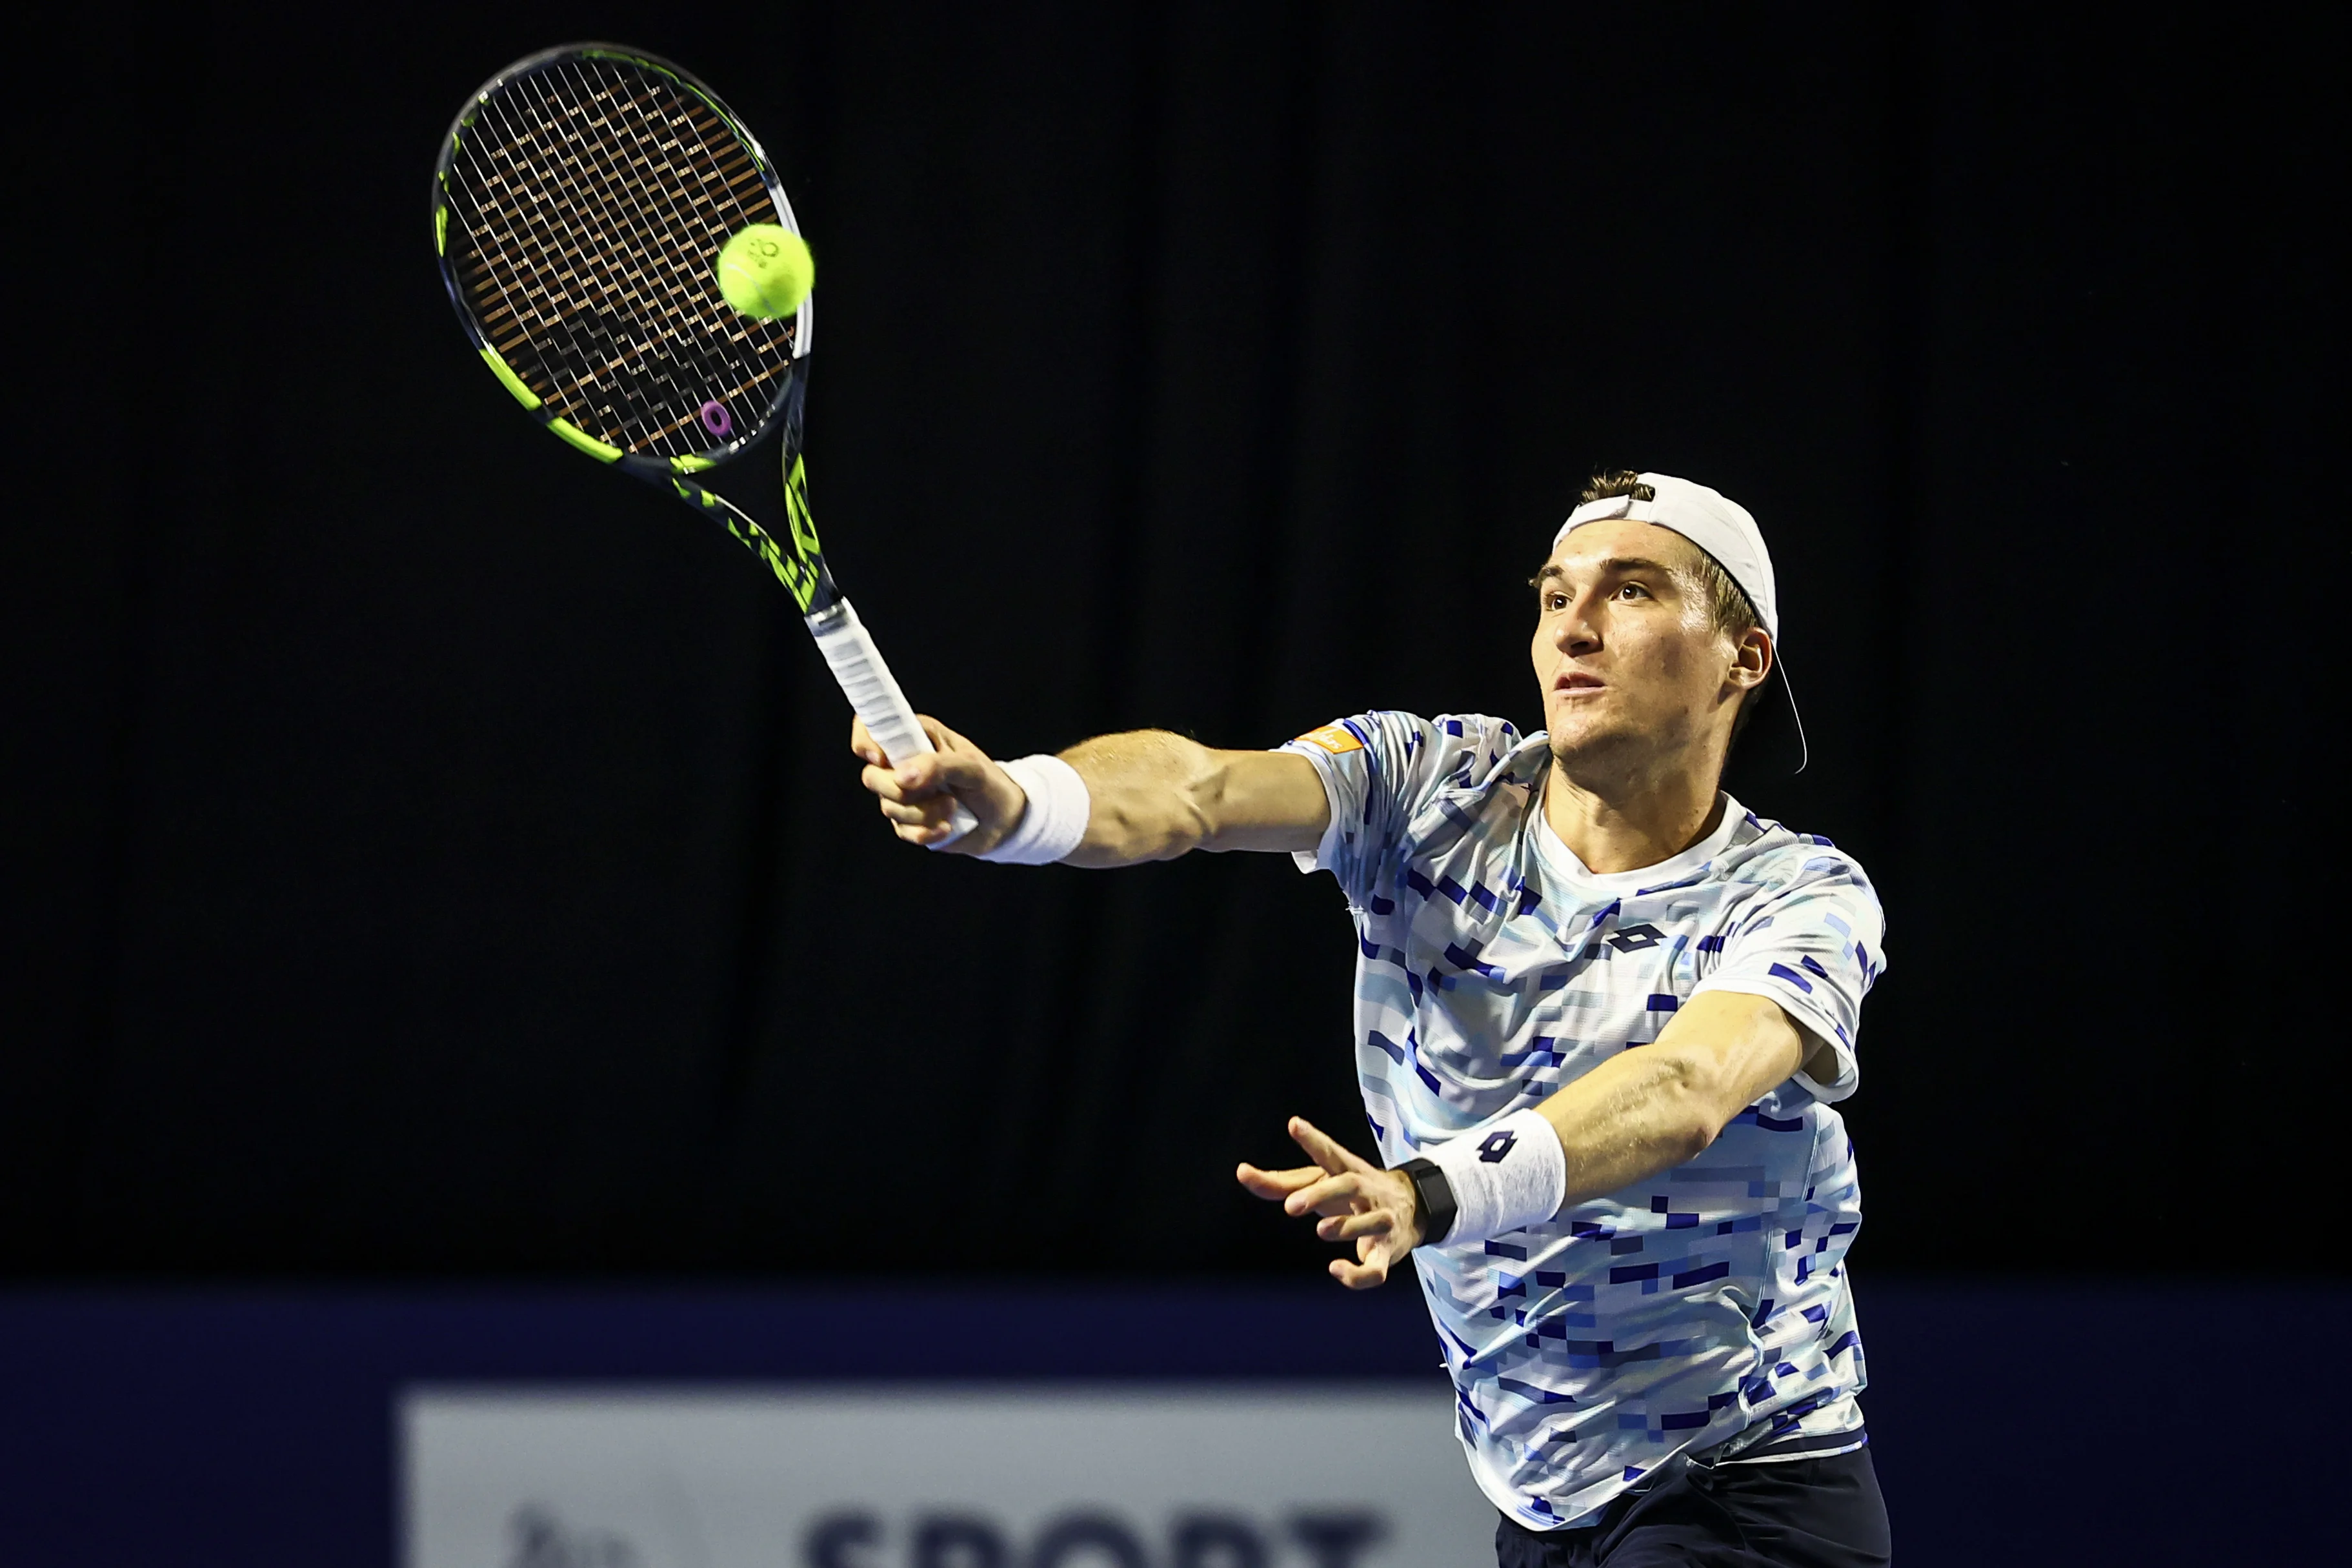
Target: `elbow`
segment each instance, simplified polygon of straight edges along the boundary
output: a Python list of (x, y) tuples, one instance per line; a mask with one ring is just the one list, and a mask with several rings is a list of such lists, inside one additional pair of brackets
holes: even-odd
[(1127, 737), (1129, 766), (1112, 776), (1090, 781), (1092, 794), (1087, 841), (1069, 861), (1078, 865), (1121, 866), (1176, 858), (1209, 842), (1213, 830), (1212, 806), (1223, 790), (1221, 773), (1210, 750), (1182, 736), (1148, 731)]
[(1183, 742), (1186, 764), (1179, 779), (1163, 827), (1167, 847), (1160, 858), (1172, 858), (1197, 848), (1215, 849), (1221, 815), (1228, 785), (1227, 769), (1213, 750), (1188, 740)]
[(1687, 1118), (1682, 1131), (1682, 1148), (1675, 1163), (1680, 1164), (1697, 1158), (1712, 1146), (1727, 1121), (1703, 1110), (1696, 1112)]
[(1161, 861), (1178, 858), (1207, 845), (1207, 836), (1194, 816), (1181, 813), (1156, 821), (1135, 834), (1131, 858), (1136, 861)]
[(1090, 818), (1086, 843), (1066, 859), (1070, 864), (1082, 867), (1114, 868), (1179, 858), (1200, 846), (1201, 837), (1185, 812), (1163, 809), (1139, 813), (1111, 803), (1097, 802)]
[(1673, 1109), (1667, 1119), (1669, 1141), (1678, 1164), (1697, 1157), (1712, 1146), (1740, 1106), (1727, 1107), (1722, 1088), (1706, 1064), (1685, 1058), (1671, 1058), (1671, 1082), (1664, 1097)]
[(1222, 786), (1215, 780), (1201, 778), (1202, 769), (1194, 768), (1178, 779), (1175, 787), (1153, 803), (1150, 811), (1132, 814), (1124, 824), (1137, 860), (1171, 860), (1200, 848), (1215, 848), (1214, 804)]
[(1715, 1142), (1724, 1124), (1705, 1107), (1685, 1097), (1676, 1096), (1659, 1132), (1668, 1165), (1682, 1165), (1704, 1153)]

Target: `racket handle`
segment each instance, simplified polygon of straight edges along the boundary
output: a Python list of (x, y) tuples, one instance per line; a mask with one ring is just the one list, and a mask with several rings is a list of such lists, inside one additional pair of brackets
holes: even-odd
[[(935, 750), (872, 638), (847, 599), (842, 598), (806, 618), (805, 624), (851, 705), (892, 763)], [(976, 818), (961, 801), (951, 801), (950, 833), (929, 847), (940, 848), (963, 836), (976, 826)]]

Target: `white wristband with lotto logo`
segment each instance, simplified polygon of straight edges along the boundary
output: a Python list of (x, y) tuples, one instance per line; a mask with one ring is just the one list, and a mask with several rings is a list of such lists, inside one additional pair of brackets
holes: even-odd
[(1567, 1191), (1566, 1152), (1553, 1127), (1535, 1110), (1521, 1110), (1480, 1131), (1466, 1132), (1423, 1154), (1443, 1173), (1454, 1198), (1457, 1214), (1443, 1239), (1447, 1243), (1480, 1241), (1552, 1219), (1561, 1208)]

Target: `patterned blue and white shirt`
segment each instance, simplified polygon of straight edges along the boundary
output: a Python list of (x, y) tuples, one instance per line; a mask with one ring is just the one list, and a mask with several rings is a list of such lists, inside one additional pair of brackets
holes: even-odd
[(1496, 718), (1368, 712), (1289, 742), (1322, 775), (1332, 821), (1305, 868), (1338, 878), (1359, 928), (1355, 1022), (1360, 1086), (1382, 1161), (1391, 1166), (1538, 1101), (1617, 1053), (1653, 1043), (1680, 1006), (1706, 990), (1768, 995), (1834, 1051), (1836, 1077), (1824, 1082), (1801, 1072), (1741, 1113), (1699, 1157), (1614, 1194), (1566, 1208), (1550, 1222), (1491, 1239), (1421, 1247), (1413, 1258), (1457, 1391), (1458, 1428), (1478, 1484), (1500, 1510), (1534, 1530), (1580, 1524), (1674, 1454), (1738, 1440), (1717, 1456), (1755, 1463), (1860, 1447), (1864, 1363), (1843, 1260), (1861, 1216), (1853, 1149), (1832, 1103), (1856, 1087), (1855, 1038), (1862, 998), (1885, 964), (1880, 906), (1860, 866), (1828, 842), (1757, 817), (1726, 796), (1720, 826), (1681, 856), (1633, 873), (1591, 873), (1549, 827), (1540, 808), (1549, 748)]

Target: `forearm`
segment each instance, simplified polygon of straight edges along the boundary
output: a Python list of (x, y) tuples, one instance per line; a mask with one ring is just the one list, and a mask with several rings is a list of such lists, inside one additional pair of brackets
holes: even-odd
[(1064, 863), (1083, 867), (1108, 868), (1174, 858), (1194, 849), (1284, 851), (1314, 849), (1328, 819), (1328, 804), (1318, 776), (1306, 759), (1285, 752), (1219, 751), (1167, 731), (1143, 731), (1087, 740), (1060, 755), (1078, 773), (1090, 795), (1086, 836)]
[(1163, 731), (1139, 731), (1102, 736), (1082, 742), (1059, 754), (1086, 782), (1090, 807), (1085, 837), (1064, 863), (1079, 867), (1108, 868), (1172, 858), (1202, 846), (1213, 832), (1211, 810), (1217, 792), (1215, 753), (1194, 741)]
[(1646, 1048), (1621, 1054), (1534, 1107), (1559, 1136), (1567, 1163), (1566, 1208), (1619, 1190), (1695, 1157), (1711, 1142), (1721, 1124), (1712, 1120), (1713, 1108), (1693, 1082), (1687, 1063), (1673, 1055)]
[(1620, 1053), (1535, 1107), (1559, 1135), (1567, 1161), (1566, 1207), (1622, 1189), (1697, 1156), (1710, 1146), (1730, 1119), (1799, 1068), (1810, 1042), (1781, 1009), (1769, 999), (1734, 993), (1709, 993), (1691, 999), (1654, 1044)]

